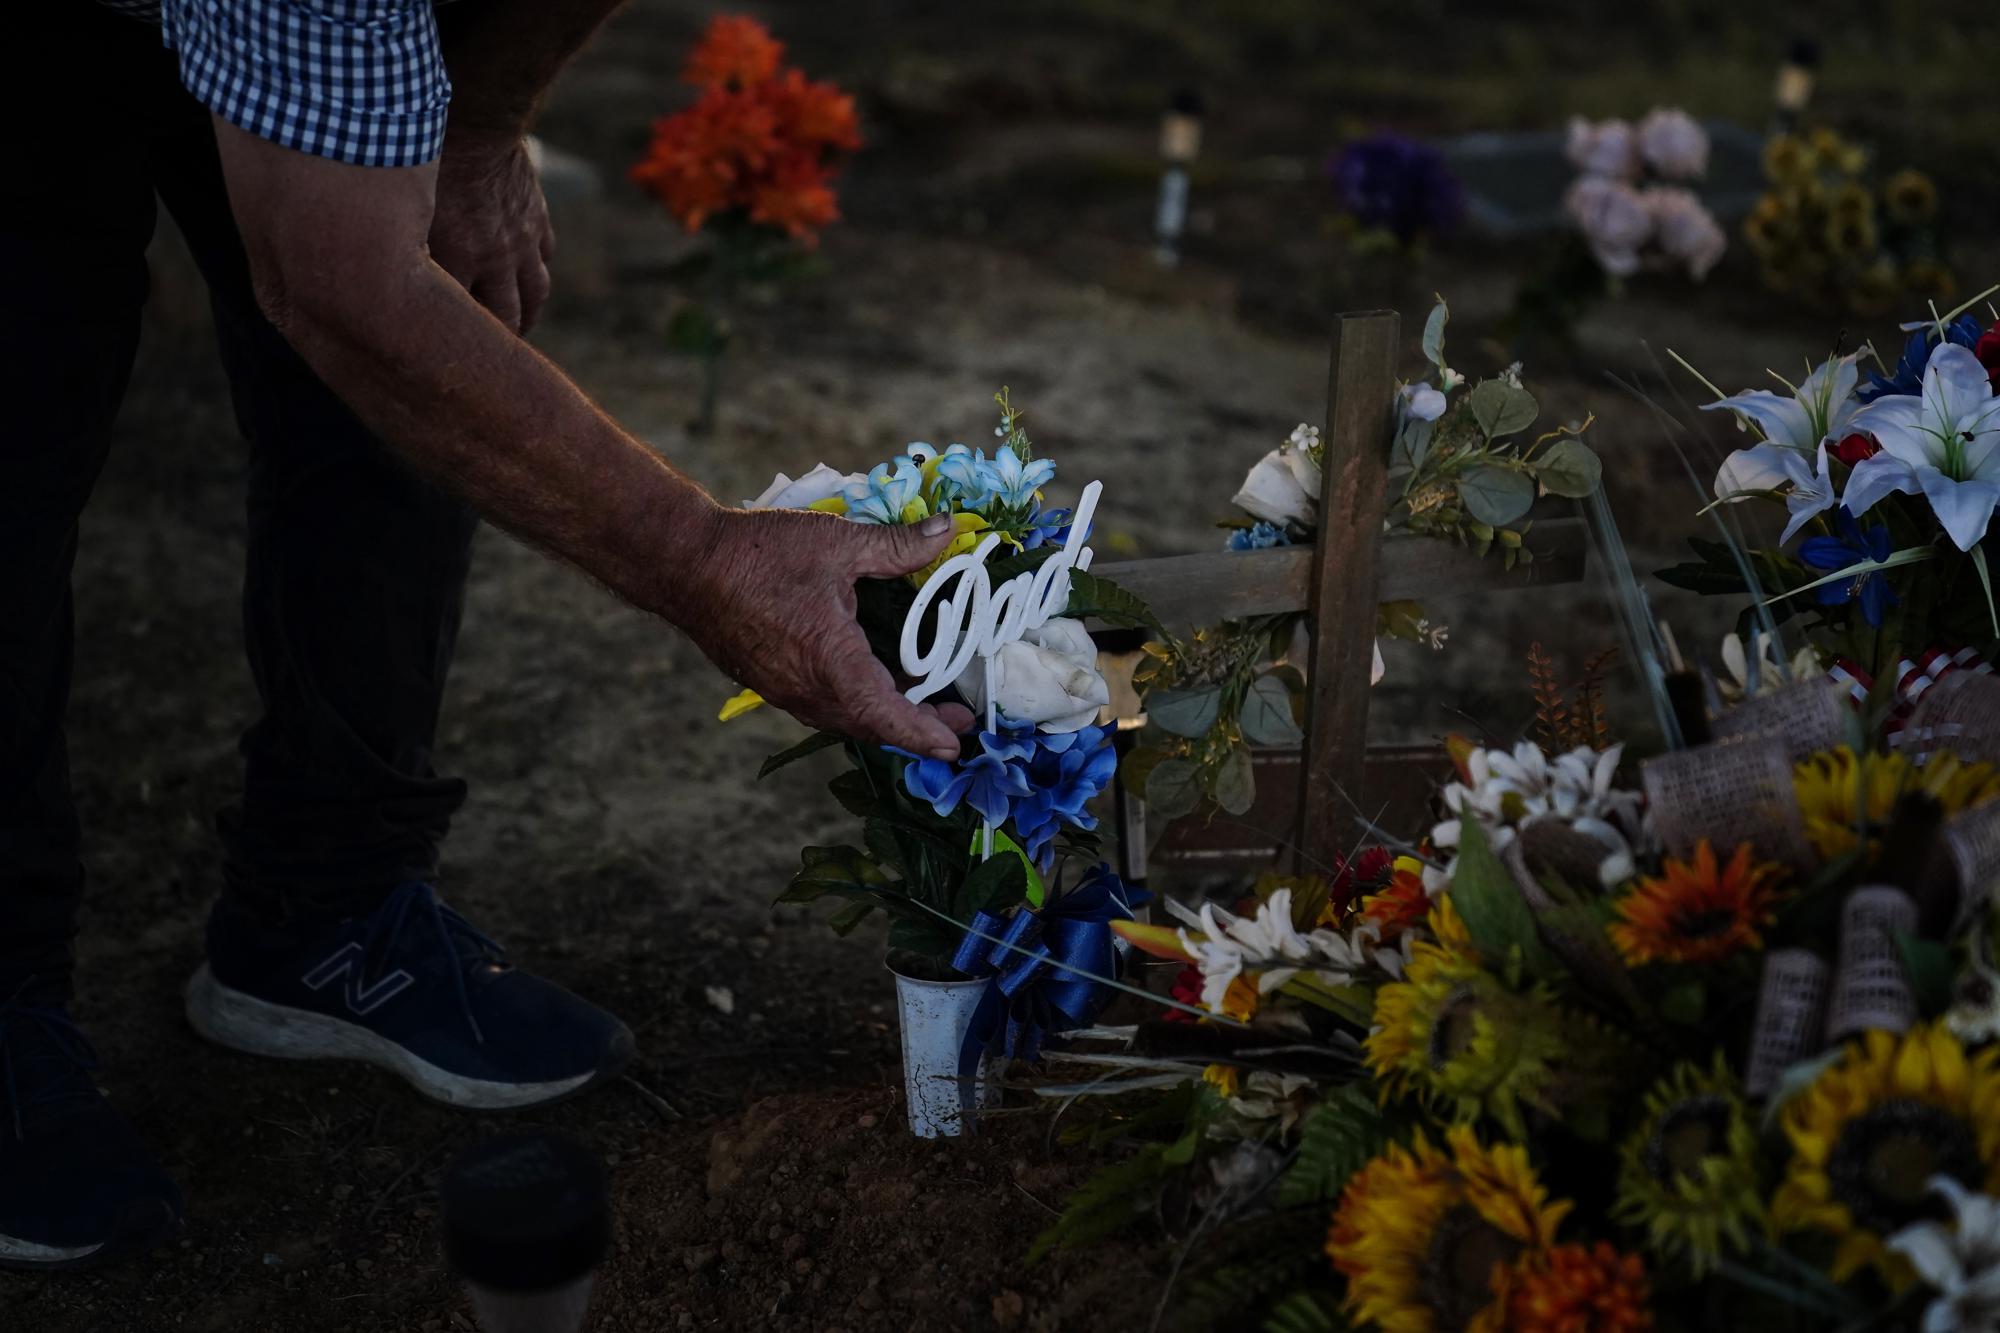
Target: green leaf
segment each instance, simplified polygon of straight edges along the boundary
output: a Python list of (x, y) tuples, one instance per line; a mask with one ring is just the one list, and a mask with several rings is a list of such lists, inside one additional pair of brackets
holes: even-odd
[(984, 861), (975, 861), (958, 894), (963, 920), (980, 911), (1000, 914), (1020, 904), (1025, 897), (1027, 882), (1022, 861), (1015, 856), (996, 855)]
[(1247, 740), (1256, 745), (1278, 747), (1295, 747), (1303, 741), (1304, 735), (1294, 719), (1291, 692), (1282, 678), (1267, 674), (1252, 682), (1245, 696), (1239, 720), (1240, 729)]
[(1205, 736), (1218, 718), (1222, 692), (1219, 686), (1204, 686), (1191, 689), (1175, 689), (1155, 691), (1146, 698), (1145, 709), (1149, 721), (1175, 735), (1197, 739)]
[(1058, 1250), (1076, 1248), (1107, 1239), (1148, 1218), (1165, 1180), (1178, 1170), (1164, 1159), (1166, 1148), (1159, 1144), (1147, 1144), (1128, 1159), (1108, 1165), (1084, 1182), (1068, 1199), (1058, 1220), (1035, 1240), (1027, 1258), (1033, 1263)]
[(1970, 552), (1973, 564), (1981, 583), (1993, 631), (1996, 637), (2000, 637), (2000, 608), (1996, 608), (1991, 575), (1982, 545), (1974, 545)]
[(1506, 960), (1517, 948), (1524, 963), (1538, 976), (1559, 969), (1540, 941), (1534, 916), (1508, 869), (1492, 850), (1484, 829), (1477, 819), (1462, 820), (1460, 848), (1451, 883), (1451, 897), (1474, 942), (1493, 960)]
[(1347, 1333), (1351, 1326), (1342, 1314), (1337, 1299), (1326, 1290), (1303, 1289), (1293, 1292), (1271, 1309), (1261, 1325), (1261, 1333)]
[(1251, 753), (1245, 745), (1239, 743), (1231, 747), (1223, 760), (1215, 778), (1213, 796), (1217, 804), (1229, 814), (1239, 816), (1247, 812), (1254, 803), (1255, 795), (1254, 773)]
[(1204, 794), (1199, 766), (1189, 759), (1173, 758), (1158, 763), (1148, 776), (1145, 787), (1145, 800), (1150, 814), (1165, 822), (1191, 814), (1199, 804)]
[(1337, 1086), (1307, 1114), (1300, 1127), (1298, 1154), (1280, 1182), (1278, 1198), (1281, 1208), (1330, 1203), (1337, 1199), (1351, 1177), (1381, 1151), (1388, 1139), (1386, 1122), (1375, 1097), (1355, 1084)]
[(852, 933), (862, 922), (876, 910), (877, 903), (869, 900), (858, 900), (850, 903), (828, 919), (828, 925), (838, 936), (845, 937)]
[(1772, 604), (1824, 585), (1843, 581), (1905, 565), (1930, 561), (1934, 555), (1934, 547), (1920, 546), (1895, 551), (1881, 561), (1864, 559), (1769, 598)]
[(1572, 436), (1559, 439), (1534, 460), (1536, 479), (1549, 493), (1567, 498), (1582, 499), (1594, 493), (1601, 483), (1602, 464), (1595, 452), (1581, 440)]
[(891, 924), (888, 940), (889, 951), (913, 954), (932, 961), (949, 960), (956, 950), (961, 932), (927, 913), (898, 915)]
[(1951, 1005), (1956, 970), (1949, 947), (1942, 942), (1923, 938), (1907, 932), (1897, 931), (1894, 936), (1905, 975), (1914, 993), (1920, 1013), (1928, 1019), (1942, 1013)]
[(993, 587), (997, 588), (1006, 581), (1023, 573), (1033, 572), (1049, 559), (1059, 553), (1062, 548), (1056, 545), (1045, 545), (1034, 549), (1020, 552), (988, 561), (984, 568)]
[(1071, 575), (1071, 590), (1065, 613), (1066, 617), (1078, 619), (1096, 619), (1115, 626), (1150, 629), (1165, 634), (1165, 628), (1142, 599), (1111, 581), (1082, 570), (1072, 570)]
[(846, 770), (828, 782), (828, 788), (842, 808), (852, 815), (865, 818), (875, 814), (882, 805), (874, 782), (869, 773), (859, 770)]
[(1495, 528), (1512, 523), (1525, 515), (1532, 506), (1535, 495), (1535, 485), (1525, 474), (1510, 469), (1487, 465), (1469, 469), (1457, 482), (1458, 493), (1468, 515)]
[(1428, 455), (1435, 435), (1436, 423), (1412, 418), (1405, 422), (1396, 439), (1392, 451), (1392, 459), (1407, 467), (1413, 473), (1419, 471)]
[(1517, 433), (1532, 424), (1539, 412), (1538, 403), (1527, 390), (1501, 379), (1482, 381), (1472, 392), (1469, 399), (1476, 420), (1488, 438), (1492, 439)]
[(810, 903), (829, 893), (841, 894), (874, 893), (888, 883), (876, 864), (860, 849), (844, 846), (809, 846), (802, 851), (802, 866), (776, 901), (789, 904)]
[(1658, 1007), (1661, 1017), (1675, 1024), (1692, 1027), (1700, 1024), (1705, 1016), (1707, 995), (1704, 983), (1698, 979), (1691, 979), (1671, 987), (1659, 998)]
[(1444, 353), (1445, 330), (1449, 317), (1448, 304), (1440, 298), (1427, 318), (1422, 337), (1422, 353), (1427, 360), (1441, 369), (1445, 368)]
[(760, 780), (796, 761), (828, 748), (840, 745), (846, 738), (839, 733), (827, 731), (821, 731), (789, 747), (766, 758), (763, 762), (757, 775)]

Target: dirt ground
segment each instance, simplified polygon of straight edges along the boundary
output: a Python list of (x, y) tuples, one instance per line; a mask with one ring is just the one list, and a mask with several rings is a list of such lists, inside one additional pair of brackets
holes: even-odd
[[(1550, 123), (1569, 110), (1641, 111), (1654, 91), (1686, 85), (1697, 109), (1756, 120), (1776, 27), (1746, 30), (1722, 5), (1650, 5), (1565, 88), (1534, 72), (1593, 54), (1552, 3), (1493, 48), (1457, 49), (1438, 73), (1411, 24), (1437, 30), (1445, 5), (1381, 6), (1369, 23), (1306, 3), (759, 6), (806, 64), (861, 91), (873, 147), (855, 165), (821, 279), (738, 313), (744, 329), (715, 436), (689, 437), (695, 370), (661, 351), (671, 291), (659, 271), (684, 242), (621, 179), (707, 6), (641, 0), (557, 88), (544, 130), (604, 171), (605, 198), (576, 231), (593, 241), (599, 286), (561, 295), (537, 341), (630, 428), (727, 498), (755, 494), (775, 469), (866, 465), (910, 439), (981, 438), (994, 388), (1009, 384), (1068, 483), (1104, 479), (1099, 550), (1110, 555), (1207, 549), (1243, 469), (1323, 404), (1327, 312), (1393, 300), (1414, 320), (1433, 287), (1453, 297), (1467, 366), (1490, 370), (1508, 358), (1474, 340), (1504, 310), (1525, 255), (1468, 244), (1397, 280), (1332, 262), (1316, 161), (1347, 120), (1385, 118), (1419, 130)], [(584, 1137), (610, 1160), (619, 1219), (593, 1329), (1144, 1329), (1159, 1305), (1166, 1258), (1142, 1242), (1028, 1268), (1025, 1249), (1089, 1161), (1051, 1149), (1039, 1121), (1006, 1120), (972, 1143), (916, 1143), (901, 1130), (896, 1029), (877, 936), (838, 942), (805, 915), (768, 908), (803, 844), (841, 837), (843, 819), (810, 763), (756, 784), (756, 760), (798, 734), (783, 717), (712, 720), (730, 686), (681, 639), (504, 537), (483, 535), (442, 750), (475, 791), (447, 849), (446, 894), (530, 966), (621, 1013), (641, 1038), (633, 1080), (530, 1118)], [(0, 1328), (42, 1332), (465, 1330), (471, 1317), (437, 1259), (434, 1187), (453, 1150), (504, 1123), (434, 1109), (379, 1073), (261, 1063), (200, 1044), (178, 1013), (219, 869), (211, 817), (239, 779), (234, 738), (253, 708), (236, 628), (243, 456), (197, 316), (185, 299), (158, 311), (82, 544), (73, 749), (90, 854), (79, 1011), (104, 1055), (104, 1080), (187, 1187), (192, 1213), (180, 1244), (117, 1270), (55, 1279), (0, 1278)], [(1665, 561), (1694, 504), (1685, 477), (1603, 370), (1643, 367), (1640, 339), (1696, 352), (1720, 383), (1744, 384), (1831, 341), (1823, 323), (1780, 316), (1739, 261), (1704, 289), (1645, 289), (1587, 322), (1579, 356), (1530, 371), (1555, 416), (1591, 413), (1640, 568)], [(1449, 651), (1393, 653), (1382, 733), (1433, 736), (1464, 710), (1505, 729), (1521, 712), (1520, 672), (1494, 669), (1539, 635), (1578, 660), (1610, 638), (1600, 594), (1590, 589), (1432, 610), (1461, 629)], [(1169, 277), (1148, 260), (1153, 119), (1167, 92), (1189, 81), (1211, 94), (1214, 174), (1199, 181), (1187, 264)], [(1903, 136), (1956, 95), (1953, 83), (1864, 74), (1849, 52), (1846, 109)], [(1960, 246), (1970, 277), (1996, 267), (1990, 229)], [(1717, 616), (1666, 599), (1702, 636)]]

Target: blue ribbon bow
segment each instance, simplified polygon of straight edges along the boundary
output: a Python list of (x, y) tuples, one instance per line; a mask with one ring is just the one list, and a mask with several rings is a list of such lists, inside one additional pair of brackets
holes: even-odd
[(968, 976), (991, 978), (962, 1040), (958, 1070), (962, 1113), (973, 1114), (979, 1065), (996, 1040), (1007, 1057), (1035, 1060), (1045, 1037), (1092, 1024), (1110, 998), (1112, 989), (1094, 978), (1118, 977), (1124, 960), (1110, 923), (1134, 918), (1134, 908), (1149, 900), (1149, 893), (1131, 888), (1101, 864), (1073, 889), (1056, 896), (1039, 912), (1023, 909), (1010, 920), (985, 911), (978, 912), (953, 958), (953, 968)]

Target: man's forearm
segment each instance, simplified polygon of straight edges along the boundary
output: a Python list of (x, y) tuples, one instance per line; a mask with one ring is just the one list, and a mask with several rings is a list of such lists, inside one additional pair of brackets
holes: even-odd
[(273, 318), (318, 375), (407, 461), (465, 498), (496, 524), (576, 566), (634, 603), (683, 625), (700, 612), (698, 581), (689, 577), (705, 553), (720, 509), (703, 491), (611, 421), (550, 362), (495, 321), (444, 271), (421, 257), (379, 279), (381, 290), (343, 289), (337, 281), (265, 295)]
[(518, 137), (526, 131), (540, 97), (562, 67), (624, 0), (462, 0), (437, 9), (437, 19), (454, 90), (449, 122), (450, 133)]

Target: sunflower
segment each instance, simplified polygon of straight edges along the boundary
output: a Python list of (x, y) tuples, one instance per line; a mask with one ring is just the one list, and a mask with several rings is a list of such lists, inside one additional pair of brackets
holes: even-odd
[(1763, 162), (1766, 175), (1773, 182), (1783, 184), (1799, 180), (1807, 176), (1816, 165), (1805, 143), (1794, 135), (1779, 135), (1770, 139), (1764, 147)]
[(1828, 218), (1825, 227), (1825, 241), (1828, 251), (1837, 258), (1850, 259), (1872, 255), (1878, 251), (1878, 235), (1872, 212), (1837, 211)]
[(1335, 1209), (1325, 1249), (1336, 1269), (1347, 1278), (1347, 1305), (1359, 1322), (1376, 1324), (1386, 1333), (1498, 1333), (1505, 1327), (1510, 1266), (1523, 1255), (1547, 1251), (1571, 1203), (1549, 1201), (1521, 1145), (1483, 1147), (1469, 1128), (1457, 1127), (1445, 1133), (1446, 1152), (1433, 1148), (1420, 1132), (1409, 1149), (1392, 1145), (1356, 1173), (1346, 1186)]
[(1885, 1247), (1884, 1239), (1906, 1226), (1927, 1219), (1948, 1220), (1928, 1182), (1944, 1174), (1973, 1190), (1993, 1192), (2000, 1182), (2000, 1049), (1988, 1048), (1970, 1056), (1943, 1024), (1924, 1024), (1901, 1036), (1878, 1030), (1868, 1032), (1785, 1107), (1782, 1124), (1793, 1150), (1784, 1181), (1771, 1200), (1771, 1221), (1780, 1232), (1818, 1230), (1836, 1243), (1830, 1276), (1839, 1284), (1872, 1263), (1898, 1291), (1914, 1276), (1907, 1259)]
[(1952, 269), (1936, 259), (1921, 258), (1908, 261), (1903, 270), (1903, 282), (1915, 296), (1937, 302), (1947, 302), (1957, 295), (1957, 281)]
[(1482, 968), (1457, 915), (1446, 897), (1432, 913), (1431, 928), (1437, 940), (1416, 943), (1402, 979), (1378, 989), (1365, 1048), (1367, 1064), (1390, 1096), (1414, 1095), (1462, 1122), (1489, 1113), (1515, 1136), (1523, 1135), (1522, 1106), (1546, 1106), (1553, 1065), (1567, 1048), (1562, 1017), (1545, 991), (1516, 995)]
[(1642, 879), (1615, 902), (1616, 920), (1606, 928), (1612, 942), (1629, 967), (1658, 962), (1703, 964), (1715, 962), (1762, 946), (1761, 929), (1772, 921), (1783, 871), (1777, 864), (1753, 862), (1751, 845), (1742, 843), (1726, 866), (1719, 865), (1711, 845), (1704, 838), (1689, 863), (1667, 858), (1662, 876)]
[(1915, 225), (1930, 221), (1935, 215), (1938, 203), (1938, 190), (1932, 179), (1923, 172), (1913, 169), (1905, 169), (1890, 177), (1883, 187), (1883, 198), (1889, 215), (1902, 225)]
[(1684, 1257), (1698, 1276), (1725, 1250), (1740, 1251), (1748, 1246), (1752, 1229), (1762, 1223), (1755, 1126), (1725, 1061), (1719, 1054), (1708, 1073), (1684, 1062), (1650, 1090), (1644, 1103), (1644, 1121), (1622, 1146), (1614, 1218), (1645, 1230), (1651, 1250)]
[(1572, 1243), (1518, 1259), (1509, 1286), (1507, 1327), (1539, 1333), (1641, 1333), (1654, 1327), (1648, 1304), (1651, 1294), (1644, 1263), (1637, 1255), (1621, 1253), (1609, 1243), (1599, 1242), (1594, 1248)]
[[(1988, 763), (1964, 763), (1951, 753), (1936, 753), (1920, 768), (1901, 753), (1856, 753), (1847, 745), (1816, 754), (1794, 766), (1794, 784), (1809, 841), (1823, 858), (1832, 860), (1853, 851), (1859, 844), (1860, 830), (1880, 831), (1887, 823), (1900, 796), (1919, 790), (1937, 800), (1946, 818), (2000, 797), (2000, 770)], [(1869, 837), (1868, 860), (1871, 865), (1881, 854), (1880, 839)]]

